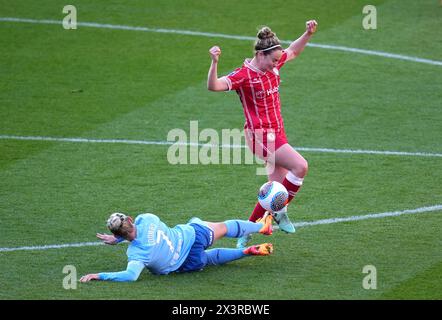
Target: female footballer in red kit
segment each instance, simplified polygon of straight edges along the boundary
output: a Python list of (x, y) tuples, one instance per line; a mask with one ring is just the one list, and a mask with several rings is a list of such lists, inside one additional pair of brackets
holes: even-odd
[[(218, 78), (217, 67), (222, 50), (217, 46), (212, 47), (209, 51), (212, 61), (209, 71), (207, 85), (210, 91), (226, 91), (235, 90), (239, 96), (243, 107), (246, 122), (244, 128), (246, 142), (251, 151), (257, 156), (266, 161), (267, 172), (269, 181), (277, 181), (283, 184), (289, 192), (289, 202), (291, 201), (302, 185), (308, 170), (308, 163), (287, 141), (281, 111), (279, 91), (280, 79), (279, 71), (285, 63), (295, 58), (301, 53), (313, 34), (316, 30), (317, 24), (315, 20), (306, 21), (306, 31), (285, 49), (281, 45), (279, 40), (269, 27), (264, 27), (258, 32), (254, 47), (255, 51), (253, 59), (246, 59), (242, 67), (238, 68), (228, 75)], [(283, 210), (273, 213), (275, 220), (279, 225), (280, 229), (288, 233), (295, 233), (295, 228), (287, 216), (287, 205)], [(255, 221), (263, 216), (265, 211), (258, 202), (249, 218), (250, 221)], [(237, 247), (245, 247), (251, 237), (243, 237), (238, 240)]]

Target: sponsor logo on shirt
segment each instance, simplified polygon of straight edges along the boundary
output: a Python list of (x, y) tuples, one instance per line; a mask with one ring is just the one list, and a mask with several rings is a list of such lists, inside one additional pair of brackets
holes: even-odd
[(275, 87), (267, 90), (267, 95), (271, 95), (279, 91), (279, 87)]
[(258, 99), (263, 99), (265, 96), (265, 92), (262, 90), (260, 91), (255, 92), (255, 97)]
[(266, 97), (264, 96), (269, 96), (273, 94), (278, 92), (279, 91), (279, 87), (275, 87), (270, 89), (269, 89), (265, 91), (264, 90), (256, 91), (255, 94), (256, 99), (262, 99)]

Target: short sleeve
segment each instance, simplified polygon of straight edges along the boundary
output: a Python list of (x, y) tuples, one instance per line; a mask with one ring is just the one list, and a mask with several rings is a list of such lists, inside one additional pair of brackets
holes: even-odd
[(242, 73), (242, 68), (238, 68), (223, 78), (227, 83), (229, 90), (235, 90), (239, 89), (242, 85), (245, 79), (245, 75), (243, 71)]
[(279, 71), (280, 69), (287, 61), (288, 55), (286, 51), (283, 51), (283, 53), (280, 60), (279, 61), (277, 66), (276, 67)]

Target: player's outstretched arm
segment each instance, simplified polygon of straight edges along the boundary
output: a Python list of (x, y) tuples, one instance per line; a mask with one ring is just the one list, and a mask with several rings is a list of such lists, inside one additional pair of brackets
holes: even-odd
[(296, 40), (290, 44), (290, 45), (286, 50), (286, 51), (288, 55), (287, 61), (291, 60), (298, 56), (304, 49), (311, 37), (316, 31), (316, 30), (318, 23), (314, 20), (310, 20), (306, 22), (306, 31)]
[(80, 278), (80, 282), (88, 282), (94, 280), (99, 280), (99, 274), (89, 274), (85, 275)]
[(217, 46), (213, 46), (209, 51), (212, 60), (211, 65), (209, 69), (208, 75), (207, 86), (208, 90), (213, 91), (224, 91), (228, 90), (228, 85), (226, 81), (222, 79), (218, 79), (217, 68), (219, 57), (221, 54), (221, 49)]
[(129, 261), (126, 271), (116, 272), (112, 272), (92, 274), (88, 274), (80, 278), (80, 282), (86, 282), (96, 280), (126, 282), (136, 281), (143, 270), (145, 266), (141, 261)]
[(114, 245), (117, 244), (123, 240), (125, 239), (118, 238), (113, 235), (97, 233), (96, 236), (106, 244), (110, 245)]

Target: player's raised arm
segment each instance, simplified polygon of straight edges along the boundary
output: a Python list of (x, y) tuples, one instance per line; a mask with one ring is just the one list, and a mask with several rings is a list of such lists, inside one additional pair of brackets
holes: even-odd
[(222, 79), (218, 79), (217, 68), (219, 57), (221, 54), (221, 49), (217, 46), (213, 46), (209, 51), (212, 61), (208, 74), (207, 86), (208, 90), (213, 91), (225, 91), (229, 89), (226, 81)]
[(306, 30), (298, 39), (291, 43), (289, 47), (285, 50), (288, 54), (287, 61), (291, 60), (298, 56), (304, 49), (311, 37), (316, 31), (316, 30), (318, 23), (314, 20), (310, 20), (306, 22)]

